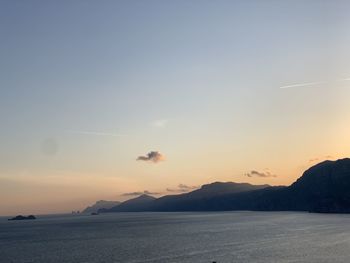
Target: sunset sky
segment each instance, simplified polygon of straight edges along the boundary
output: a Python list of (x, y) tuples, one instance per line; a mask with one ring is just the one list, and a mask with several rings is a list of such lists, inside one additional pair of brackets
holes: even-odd
[(179, 190), (217, 181), (249, 182), (255, 184), (285, 185), (294, 182), (306, 168), (325, 159), (336, 159), (350, 156), (350, 1), (344, 1), (134, 1), (21, 1), (5, 0), (0, 2), (0, 124), (0, 215), (68, 212), (81, 209), (97, 200), (125, 200), (125, 193), (146, 191), (162, 194), (172, 194)]

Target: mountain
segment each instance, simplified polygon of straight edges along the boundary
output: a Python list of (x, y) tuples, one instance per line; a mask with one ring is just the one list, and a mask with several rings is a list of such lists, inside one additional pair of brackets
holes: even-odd
[(89, 206), (83, 210), (83, 213), (96, 213), (101, 209), (109, 209), (120, 204), (122, 202), (116, 201), (111, 201), (102, 200), (98, 201), (94, 204), (91, 206)]
[[(301, 177), (295, 182), (291, 186), (271, 191), (265, 191), (261, 193), (253, 193), (249, 198), (253, 199), (249, 205), (251, 210), (275, 210), (304, 211), (330, 213), (350, 213), (350, 159), (346, 158), (335, 161), (326, 161), (319, 163), (305, 171)], [(234, 199), (242, 199), (242, 197), (234, 197)]]
[(222, 183), (218, 182), (202, 186), (200, 189), (184, 194), (164, 196), (159, 198), (141, 196), (137, 198), (127, 201), (114, 208), (107, 210), (108, 212), (129, 211), (225, 211), (240, 210), (263, 211), (302, 211), (332, 213), (350, 213), (350, 158), (333, 161), (325, 161), (314, 166), (305, 171), (301, 177), (290, 186), (280, 186), (256, 185), (233, 183)]
[(237, 193), (250, 191), (267, 188), (271, 186), (266, 184), (264, 185), (254, 185), (247, 183), (224, 182), (214, 182), (214, 183), (203, 185), (200, 189), (181, 195), (183, 196), (187, 196), (193, 198), (203, 198), (220, 195)]
[(278, 187), (269, 187), (252, 191), (211, 197), (204, 204), (191, 205), (188, 209), (195, 210), (199, 207), (203, 210), (241, 210), (264, 211), (304, 211), (315, 212), (350, 213), (350, 159), (347, 158), (335, 161), (325, 161), (314, 166), (305, 171), (299, 179), (291, 185), (287, 187), (280, 186)]
[(350, 211), (350, 158), (346, 158), (335, 161), (325, 161), (314, 166), (304, 172), (303, 176), (290, 186), (290, 190), (294, 197), (294, 201), (301, 204), (299, 208), (315, 212), (336, 212), (340, 213), (344, 212), (349, 213)]
[[(271, 187), (268, 185), (252, 185), (247, 183), (221, 182), (215, 182), (215, 183), (204, 185), (199, 189), (188, 193), (176, 195), (169, 195), (157, 199), (147, 195), (142, 195), (136, 198), (128, 200), (115, 207), (108, 209), (101, 209), (99, 212), (144, 211), (178, 211), (197, 210), (208, 198), (215, 197), (227, 194), (246, 192)], [(193, 207), (197, 205), (197, 209)]]
[(147, 211), (150, 209), (149, 206), (156, 198), (145, 194), (138, 197), (131, 199), (128, 200), (118, 205), (111, 208), (112, 209), (107, 209), (99, 210), (99, 212), (126, 212), (143, 211)]
[(152, 210), (159, 211), (191, 211), (206, 210), (210, 210), (206, 203), (211, 199), (217, 197), (222, 197), (231, 194), (235, 194), (257, 190), (267, 188), (271, 186), (267, 185), (253, 185), (246, 183), (222, 182), (216, 182), (209, 184), (204, 185), (199, 189), (188, 193), (177, 195), (170, 195), (161, 197), (156, 200), (152, 203)]

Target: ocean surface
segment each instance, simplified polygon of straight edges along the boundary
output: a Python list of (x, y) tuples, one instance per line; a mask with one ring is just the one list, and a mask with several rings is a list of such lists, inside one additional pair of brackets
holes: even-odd
[(75, 262), (79, 263), (116, 262), (128, 262), (132, 263), (151, 262), (158, 263), (175, 262), (202, 263), (215, 261), (219, 263), (234, 262), (283, 262), (350, 262), (350, 215), (297, 213), (289, 212), (236, 212), (206, 213), (126, 213), (104, 214), (96, 216), (85, 215), (47, 216), (38, 216), (38, 220), (28, 221), (8, 221), (4, 218), (0, 218), (0, 262), (13, 262), (20, 263), (25, 262), (62, 263)]

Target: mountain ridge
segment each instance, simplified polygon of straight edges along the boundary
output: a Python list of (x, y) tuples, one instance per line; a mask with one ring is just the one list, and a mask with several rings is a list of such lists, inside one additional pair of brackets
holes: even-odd
[(92, 205), (85, 208), (82, 212), (83, 213), (96, 213), (101, 209), (109, 209), (120, 204), (122, 202), (117, 201), (113, 201), (99, 200), (100, 201), (96, 201), (95, 204)]
[(251, 185), (247, 183), (221, 182), (216, 182), (204, 185), (200, 188), (191, 192), (177, 195), (169, 195), (158, 198), (148, 198), (146, 203), (130, 206), (137, 198), (129, 200), (105, 212), (131, 211), (135, 212), (140, 211), (227, 211), (241, 210), (262, 211), (301, 211), (331, 213), (350, 213), (350, 170), (350, 158), (346, 158), (333, 161), (327, 160), (313, 166), (306, 170), (295, 182), (288, 186)]
[(148, 206), (152, 201), (156, 200), (156, 198), (152, 196), (145, 194), (143, 194), (135, 198), (125, 201), (118, 205), (106, 210), (99, 210), (99, 212), (129, 212), (146, 211), (148, 210)]

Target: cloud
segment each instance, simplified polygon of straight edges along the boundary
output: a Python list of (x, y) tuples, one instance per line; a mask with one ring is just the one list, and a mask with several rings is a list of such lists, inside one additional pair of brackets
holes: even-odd
[(350, 78), (340, 78), (340, 79), (328, 81), (319, 81), (315, 82), (301, 83), (292, 84), (278, 87), (281, 89), (285, 89), (299, 87), (305, 87), (319, 85), (324, 84), (328, 84), (338, 82), (350, 81)]
[(283, 89), (298, 87), (304, 87), (317, 85), (325, 83), (320, 81), (318, 82), (314, 82), (304, 83), (300, 83), (288, 85), (282, 86), (278, 88)]
[(122, 196), (139, 196), (144, 194), (149, 195), (158, 195), (162, 193), (155, 192), (151, 192), (147, 190), (143, 190), (145, 191), (138, 192), (134, 192), (126, 193), (122, 194)]
[(245, 174), (246, 176), (251, 177), (265, 177), (263, 178), (272, 177), (277, 177), (277, 175), (273, 174), (267, 169), (264, 171), (259, 171), (253, 170)]
[(72, 131), (67, 131), (67, 132), (75, 134), (87, 135), (102, 136), (119, 137), (127, 136), (125, 134), (109, 133), (103, 132), (87, 131), (78, 131), (74, 130)]
[(167, 188), (166, 191), (169, 192), (186, 192), (197, 189), (199, 187), (197, 186), (190, 186), (183, 184), (179, 184), (177, 188)]
[(309, 159), (309, 162), (316, 162), (321, 161), (327, 159), (333, 159), (334, 157), (330, 155), (328, 155), (321, 157), (317, 157)]
[(140, 156), (135, 160), (140, 161), (149, 161), (155, 163), (157, 163), (161, 161), (165, 160), (165, 156), (160, 153), (161, 152), (155, 151), (151, 151), (145, 156)]
[(313, 158), (308, 160), (310, 161), (308, 162), (314, 162), (319, 161), (319, 158)]
[(151, 121), (151, 126), (158, 128), (162, 128), (166, 126), (168, 124), (168, 120), (166, 119), (158, 119), (160, 120), (156, 120), (152, 122)]

